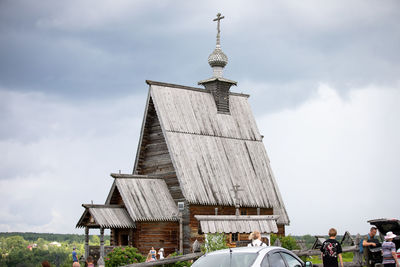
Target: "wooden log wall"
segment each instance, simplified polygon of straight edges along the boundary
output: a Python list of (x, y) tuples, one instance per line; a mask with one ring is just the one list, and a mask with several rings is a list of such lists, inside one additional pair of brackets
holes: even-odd
[(162, 246), (164, 249), (164, 255), (165, 257), (174, 252), (179, 248), (179, 226), (178, 222), (136, 222), (136, 228), (133, 233), (133, 246), (139, 249), (140, 253), (146, 256), (149, 252), (152, 246), (158, 251)]
[(117, 187), (115, 187), (115, 188), (112, 195), (110, 200), (110, 204), (120, 205), (124, 205), (122, 198)]
[[(162, 131), (161, 126), (152, 100), (150, 98), (144, 130), (143, 131), (138, 163), (136, 172), (141, 175), (162, 175), (166, 183), (170, 193), (176, 204), (181, 201), (185, 201), (168, 149), (166, 141)], [(190, 248), (189, 237), (190, 239), (189, 216), (188, 207), (183, 213), (184, 245), (184, 250), (186, 254)]]

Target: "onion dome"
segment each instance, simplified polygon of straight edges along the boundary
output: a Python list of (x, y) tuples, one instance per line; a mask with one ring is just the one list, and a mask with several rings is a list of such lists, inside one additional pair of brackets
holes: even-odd
[(224, 68), (227, 64), (228, 62), (228, 58), (223, 52), (220, 47), (217, 46), (214, 50), (209, 56), (208, 58), (208, 62), (211, 67), (220, 67)]

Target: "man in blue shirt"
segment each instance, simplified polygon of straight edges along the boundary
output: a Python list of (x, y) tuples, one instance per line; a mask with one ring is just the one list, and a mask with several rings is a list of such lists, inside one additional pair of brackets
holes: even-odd
[(72, 258), (73, 258), (73, 262), (78, 262), (77, 254), (76, 249), (76, 247), (73, 247)]

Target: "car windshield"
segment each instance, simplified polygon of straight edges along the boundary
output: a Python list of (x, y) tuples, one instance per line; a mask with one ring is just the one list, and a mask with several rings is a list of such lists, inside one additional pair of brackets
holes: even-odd
[(233, 254), (227, 253), (219, 254), (209, 254), (202, 257), (193, 264), (192, 267), (199, 267), (203, 266), (210, 267), (247, 267), (251, 266), (257, 257), (258, 253), (231, 253)]

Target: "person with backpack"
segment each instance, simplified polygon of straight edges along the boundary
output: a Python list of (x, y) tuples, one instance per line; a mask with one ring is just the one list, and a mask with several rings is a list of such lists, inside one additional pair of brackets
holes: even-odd
[(266, 247), (267, 245), (263, 242), (261, 240), (261, 235), (259, 231), (253, 231), (249, 236), (249, 240), (251, 240), (251, 241), (248, 245), (248, 247), (259, 246)]
[(367, 266), (368, 267), (373, 267), (375, 263), (369, 258), (371, 258), (370, 256), (371, 254), (369, 249), (377, 246), (377, 241), (375, 237), (377, 233), (377, 228), (373, 226), (372, 226), (368, 235), (364, 238), (362, 242), (362, 246), (360, 246), (360, 253), (362, 248), (363, 255)]
[(323, 243), (320, 250), (321, 250), (323, 262), (323, 266), (326, 267), (338, 267), (338, 258), (340, 261), (340, 266), (343, 267), (342, 250), (342, 248), (340, 244), (336, 239), (337, 231), (334, 227), (329, 230), (329, 239), (323, 242)]

